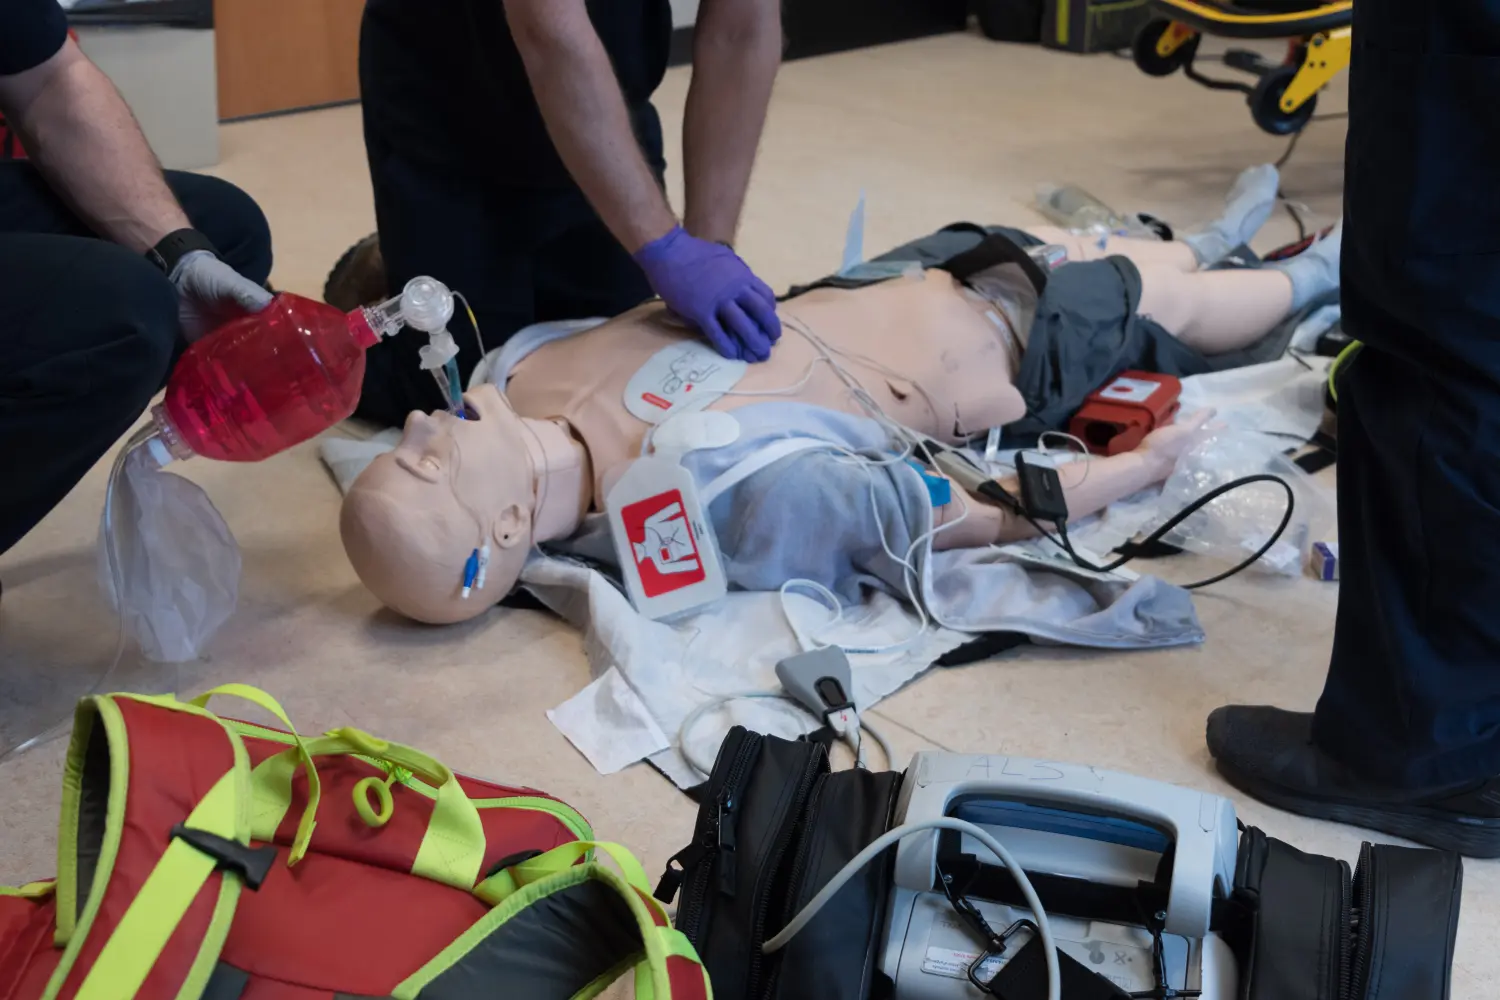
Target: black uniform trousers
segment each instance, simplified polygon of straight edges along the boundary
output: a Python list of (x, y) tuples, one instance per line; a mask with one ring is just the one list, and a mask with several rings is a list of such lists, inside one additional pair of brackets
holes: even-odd
[[(0, 401), (0, 467), (8, 478), (0, 488), (0, 554), (8, 549), (41, 520), (132, 425), (164, 384), (184, 344), (179, 321), (177, 293), (165, 275), (141, 255), (97, 237), (47, 186), (33, 166), (24, 162), (0, 162)], [(232, 184), (210, 177), (168, 171), (166, 179), (194, 225), (212, 241), (225, 261), (251, 280), (264, 284), (272, 268), (271, 241), (267, 223), (256, 202)]]
[(1315, 719), (1314, 738), (1323, 749), (1368, 777), (1412, 788), (1456, 783), (1500, 775), (1500, 196), (1500, 3), (1495, 0), (1361, 0), (1355, 5), (1342, 266), (1344, 324), (1366, 347), (1340, 379), (1338, 476), (1342, 582), (1331, 667)]

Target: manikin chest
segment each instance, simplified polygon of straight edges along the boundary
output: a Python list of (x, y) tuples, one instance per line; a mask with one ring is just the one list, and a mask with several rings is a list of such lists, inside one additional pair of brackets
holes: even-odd
[[(1015, 388), (1001, 320), (986, 304), (974, 301), (943, 271), (929, 271), (923, 280), (903, 279), (855, 290), (821, 289), (780, 305), (784, 334), (767, 362), (748, 366), (728, 394), (720, 395), (708, 408), (727, 411), (767, 400), (794, 401), (860, 415), (869, 413), (855, 388), (866, 394), (887, 416), (919, 432), (953, 443), (1021, 418), (1026, 408)], [(505, 392), (519, 415), (539, 419), (563, 417), (588, 446), (600, 489), (610, 470), (639, 455), (649, 424), (626, 408), (627, 386), (639, 394), (640, 380), (631, 381), (660, 352), (692, 335), (666, 320), (660, 305), (648, 305), (587, 332), (542, 347), (516, 366)], [(677, 366), (660, 381), (683, 399), (695, 391), (713, 392), (733, 380), (710, 358), (700, 364)], [(636, 401), (638, 413), (651, 409)]]

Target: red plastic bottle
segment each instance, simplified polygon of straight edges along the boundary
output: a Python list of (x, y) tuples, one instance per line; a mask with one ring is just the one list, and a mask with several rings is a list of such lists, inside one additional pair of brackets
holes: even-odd
[(283, 292), (262, 312), (233, 320), (191, 345), (181, 357), (168, 382), (164, 400), (152, 413), (166, 446), (179, 459), (196, 455), (224, 461), (253, 462), (262, 460), (309, 439), (351, 415), (359, 399), (365, 368), (365, 350), (380, 339), (359, 309), (347, 315), (330, 306)]

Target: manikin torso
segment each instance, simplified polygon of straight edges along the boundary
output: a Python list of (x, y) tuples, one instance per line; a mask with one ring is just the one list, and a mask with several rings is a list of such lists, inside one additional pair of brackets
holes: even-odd
[[(1023, 417), (1026, 406), (1013, 384), (1011, 343), (999, 311), (939, 270), (928, 270), (923, 278), (903, 278), (854, 290), (820, 289), (779, 305), (784, 331), (769, 360), (749, 367), (734, 392), (763, 393), (800, 385), (795, 391), (770, 395), (724, 395), (709, 408), (724, 411), (769, 400), (794, 401), (864, 415), (867, 411), (797, 326), (810, 330), (828, 346), (843, 369), (875, 400), (887, 416), (914, 430), (953, 444)], [(564, 420), (588, 449), (595, 477), (595, 507), (600, 507), (611, 473), (639, 455), (648, 425), (625, 409), (626, 383), (658, 350), (694, 335), (669, 321), (659, 303), (647, 304), (604, 326), (543, 346), (516, 365), (505, 391), (510, 403), (521, 417)]]

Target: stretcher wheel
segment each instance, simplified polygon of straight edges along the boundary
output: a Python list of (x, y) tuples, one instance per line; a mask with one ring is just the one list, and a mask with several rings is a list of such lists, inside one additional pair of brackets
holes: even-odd
[(1248, 98), (1253, 121), (1264, 131), (1272, 135), (1285, 136), (1300, 132), (1313, 116), (1318, 98), (1315, 93), (1293, 112), (1285, 112), (1280, 105), (1282, 97), (1300, 69), (1300, 65), (1284, 65), (1264, 74)]
[(1157, 19), (1146, 23), (1136, 34), (1132, 47), (1132, 53), (1135, 64), (1145, 74), (1155, 77), (1169, 76), (1187, 64), (1191, 59), (1197, 46), (1196, 37), (1180, 45), (1170, 55), (1162, 56), (1157, 49), (1160, 41), (1173, 24), (1171, 20)]

